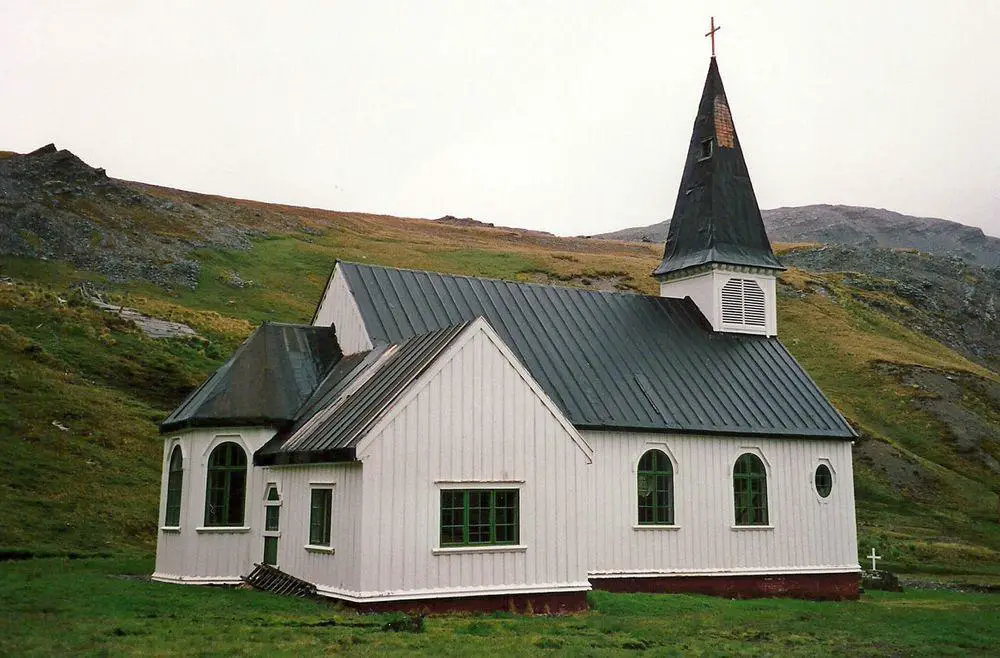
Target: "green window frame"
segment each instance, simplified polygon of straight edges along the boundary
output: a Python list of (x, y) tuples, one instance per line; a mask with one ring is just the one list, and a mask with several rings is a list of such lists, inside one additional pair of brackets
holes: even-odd
[(519, 541), (519, 489), (442, 489), (440, 499), (440, 547), (499, 545), (516, 545)]
[(182, 489), (183, 483), (183, 455), (180, 446), (176, 445), (172, 450), (168, 466), (167, 494), (166, 498), (164, 527), (179, 527), (180, 523)]
[(208, 462), (206, 496), (205, 527), (240, 527), (244, 525), (246, 498), (247, 460), (245, 451), (235, 442), (223, 442), (213, 449)]
[(269, 485), (267, 495), (265, 501), (265, 519), (264, 530), (268, 532), (276, 532), (279, 530), (281, 502), (276, 485)]
[(674, 502), (672, 462), (664, 451), (652, 449), (644, 453), (638, 462), (637, 477), (637, 509), (639, 525), (674, 525)]
[(816, 490), (819, 496), (823, 498), (827, 498), (831, 494), (833, 485), (833, 478), (831, 469), (825, 464), (819, 464), (816, 469), (814, 476), (814, 481)]
[(333, 493), (333, 488), (311, 488), (310, 507), (309, 545), (327, 547), (331, 546), (332, 497)]
[(751, 453), (743, 453), (736, 461), (733, 472), (733, 477), (735, 520), (736, 526), (751, 526), (768, 525), (768, 510), (766, 472), (763, 462), (758, 456)]

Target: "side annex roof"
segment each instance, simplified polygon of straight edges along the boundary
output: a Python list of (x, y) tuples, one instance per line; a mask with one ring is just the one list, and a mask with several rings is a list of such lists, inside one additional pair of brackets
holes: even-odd
[(195, 390), (161, 423), (160, 431), (164, 433), (191, 427), (250, 426), (281, 426), (296, 418), (300, 407), (314, 391), (333, 365), (342, 359), (334, 328), (274, 323), (264, 323), (253, 332), (223, 365)]

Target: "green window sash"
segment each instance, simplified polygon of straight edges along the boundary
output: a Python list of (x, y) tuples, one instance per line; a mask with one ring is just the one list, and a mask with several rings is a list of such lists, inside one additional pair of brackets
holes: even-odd
[(315, 488), (311, 490), (310, 511), (309, 544), (316, 546), (331, 546), (331, 539), (332, 495), (332, 489), (325, 489)]
[(486, 489), (452, 490), (441, 490), (440, 509), (440, 543), (441, 547), (456, 546), (502, 545), (518, 544), (519, 539), (519, 492), (515, 489), (492, 490)]

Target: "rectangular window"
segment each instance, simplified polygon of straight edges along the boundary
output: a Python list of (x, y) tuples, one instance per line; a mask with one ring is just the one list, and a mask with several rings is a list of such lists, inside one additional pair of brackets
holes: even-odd
[(517, 544), (519, 540), (519, 492), (515, 489), (492, 490), (488, 489), (453, 490), (441, 490), (440, 543), (441, 547), (454, 546), (503, 545)]
[(312, 488), (311, 494), (309, 537), (309, 545), (316, 546), (331, 546), (332, 488)]

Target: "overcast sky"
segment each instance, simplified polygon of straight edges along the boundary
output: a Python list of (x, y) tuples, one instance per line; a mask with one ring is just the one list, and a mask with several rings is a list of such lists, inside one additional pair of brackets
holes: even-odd
[(430, 217), (447, 214), (565, 234), (592, 234), (669, 218), (709, 58), (708, 16), (717, 16), (719, 65), (761, 208), (828, 202), (871, 206), (962, 221), (1000, 236), (1000, 54), (996, 45), (1000, 2), (839, 0), (835, 2), (690, 1), (529, 1), (185, 2), (0, 0), (0, 148), (24, 152), (53, 141), (116, 177), (238, 197), (327, 208)]

